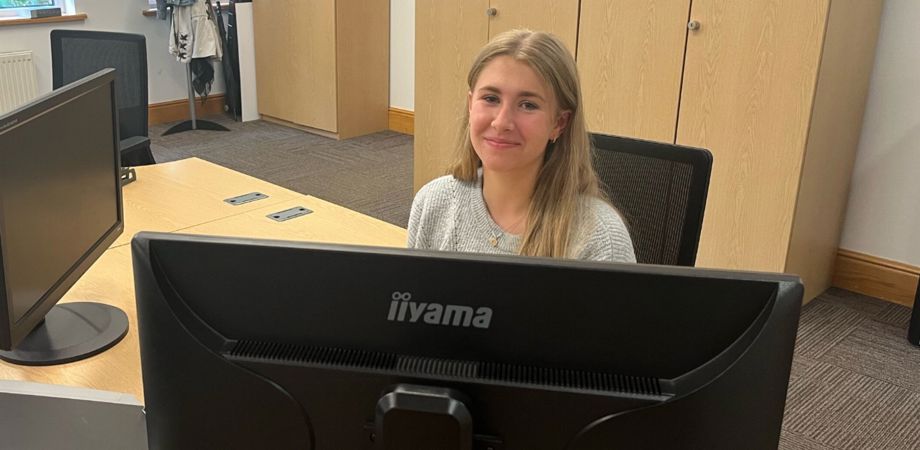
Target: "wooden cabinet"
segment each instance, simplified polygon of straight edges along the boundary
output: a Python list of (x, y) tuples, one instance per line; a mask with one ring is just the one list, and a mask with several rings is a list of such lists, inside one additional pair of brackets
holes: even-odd
[[(690, 17), (701, 25), (699, 29), (688, 33), (682, 94), (677, 127), (677, 143), (711, 149), (714, 163), (698, 260), (700, 265), (770, 271), (788, 271), (789, 244), (798, 200), (807, 193), (799, 188), (813, 115), (818, 74), (825, 45), (835, 45), (824, 40), (829, 8), (848, 8), (840, 1), (761, 0), (750, 2), (703, 0), (694, 2)], [(845, 202), (847, 185), (824, 184), (818, 187), (827, 195), (823, 203), (812, 206), (836, 209), (831, 204)], [(829, 231), (839, 225), (840, 218), (831, 213), (814, 225)], [(826, 157), (853, 157), (858, 142), (854, 140), (850, 149), (840, 148)], [(824, 70), (849, 70), (841, 65), (825, 66)], [(835, 255), (829, 254), (826, 266), (831, 269)], [(861, 109), (864, 95), (853, 99)], [(872, 65), (862, 64), (867, 76)], [(818, 282), (805, 279), (807, 287)], [(851, 96), (850, 91), (838, 95)], [(858, 122), (848, 125), (859, 128)]]
[(589, 129), (613, 135), (636, 137), (663, 142), (673, 142), (681, 91), (681, 82), (690, 0), (637, 1), (623, 0), (582, 0), (577, 62), (581, 75), (586, 121)]
[(806, 284), (806, 300), (814, 297), (830, 285), (873, 59), (882, 0), (753, 0), (749, 1), (717, 0), (668, 1), (582, 0), (578, 61), (582, 74), (588, 123), (597, 131), (706, 148), (713, 153), (714, 162), (697, 264), (706, 267), (798, 273)]
[(387, 118), (389, 103), (389, 0), (261, 0), (253, 3), (253, 19), (256, 60), (258, 108), (264, 119), (280, 122), (332, 137), (345, 138), (387, 129)]
[[(580, 5), (576, 59), (581, 73), (587, 124), (592, 131), (706, 148), (713, 152), (714, 162), (697, 264), (706, 267), (797, 273), (804, 279), (808, 300), (830, 286), (877, 38), (882, 0), (581, 0)], [(435, 142), (416, 138), (416, 188), (440, 173), (447, 160), (440, 152), (453, 149), (454, 140), (443, 140), (442, 148), (431, 152)], [(443, 115), (439, 125), (462, 117), (462, 110), (449, 111), (443, 106), (422, 103), (442, 87), (418, 83), (416, 95), (416, 133), (425, 132), (432, 109)], [(447, 32), (447, 40), (478, 49), (479, 39)], [(417, 18), (417, 37), (426, 35), (432, 25)], [(419, 56), (416, 65), (417, 74), (425, 73), (431, 65)], [(457, 70), (465, 76), (467, 66), (456, 64), (443, 70)], [(445, 41), (436, 36), (426, 44), (432, 48)], [(445, 127), (456, 134), (456, 126)]]
[(506, 30), (523, 27), (556, 33), (574, 52), (578, 25), (578, 0), (416, 0), (416, 39), (414, 167), (414, 185), (416, 190), (432, 179), (444, 174), (448, 163), (452, 158), (459, 139), (458, 133), (463, 121), (468, 89), (466, 77), (471, 64), (478, 51), (494, 36)]

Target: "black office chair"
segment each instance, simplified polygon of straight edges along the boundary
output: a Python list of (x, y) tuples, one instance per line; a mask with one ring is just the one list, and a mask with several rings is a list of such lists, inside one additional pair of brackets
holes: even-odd
[(604, 190), (613, 203), (626, 218), (638, 263), (689, 266), (695, 265), (712, 164), (712, 155), (707, 150), (608, 135), (592, 134), (594, 146), (594, 164)]
[(53, 85), (55, 89), (105, 68), (113, 67), (116, 71), (116, 98), (118, 106), (119, 129), (121, 154), (121, 165), (125, 167), (155, 164), (148, 136), (148, 86), (145, 36), (136, 34), (77, 30), (51, 30), (51, 41)]

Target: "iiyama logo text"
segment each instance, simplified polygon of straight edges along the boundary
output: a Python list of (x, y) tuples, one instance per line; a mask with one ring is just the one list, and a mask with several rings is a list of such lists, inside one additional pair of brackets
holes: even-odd
[(421, 322), (428, 324), (461, 327), (474, 327), (484, 329), (489, 329), (492, 315), (492, 309), (487, 307), (473, 307), (458, 305), (446, 305), (430, 302), (417, 302), (411, 301), (411, 292), (396, 292), (392, 293), (390, 306), (387, 320), (391, 321), (416, 323)]

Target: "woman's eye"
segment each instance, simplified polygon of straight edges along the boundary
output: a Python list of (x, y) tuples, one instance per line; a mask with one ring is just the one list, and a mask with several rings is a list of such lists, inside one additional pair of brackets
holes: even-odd
[(539, 107), (537, 104), (527, 101), (521, 103), (521, 107), (525, 110), (530, 111), (539, 109)]
[(482, 99), (488, 103), (498, 103), (499, 101), (498, 97), (494, 95), (487, 95), (483, 97), (484, 98)]

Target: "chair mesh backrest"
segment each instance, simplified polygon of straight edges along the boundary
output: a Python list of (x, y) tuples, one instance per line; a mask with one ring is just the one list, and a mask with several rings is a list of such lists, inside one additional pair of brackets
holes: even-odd
[(711, 166), (711, 155), (705, 150), (612, 136), (594, 135), (594, 165), (604, 191), (626, 220), (636, 253), (637, 261), (641, 263), (692, 266), (695, 262)]
[(144, 36), (135, 34), (76, 30), (53, 30), (51, 35), (53, 83), (55, 89), (105, 68), (114, 68), (116, 76), (116, 98), (119, 114), (119, 130), (121, 139), (136, 136), (147, 136), (147, 115), (148, 107), (146, 45)]

